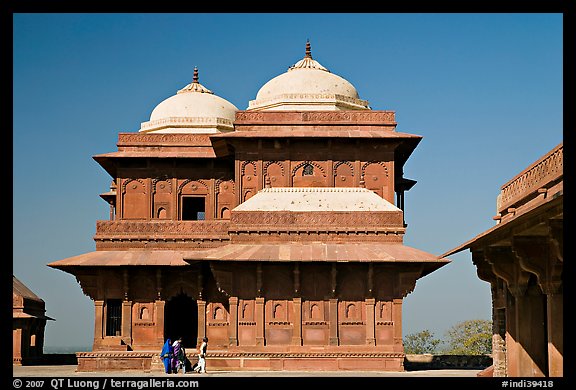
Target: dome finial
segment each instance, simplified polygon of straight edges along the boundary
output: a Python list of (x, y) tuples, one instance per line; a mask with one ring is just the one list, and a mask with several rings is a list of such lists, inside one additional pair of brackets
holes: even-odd
[(198, 69), (195, 65), (194, 69), (193, 78), (193, 83), (197, 83), (198, 85), (199, 81), (198, 74)]
[(203, 85), (199, 83), (198, 70), (197, 66), (194, 67), (193, 78), (192, 83), (189, 84), (177, 92), (178, 93), (193, 92), (208, 93), (212, 94), (213, 92), (204, 87)]
[(312, 59), (311, 50), (311, 46), (308, 38), (306, 44), (305, 58), (308, 58)]

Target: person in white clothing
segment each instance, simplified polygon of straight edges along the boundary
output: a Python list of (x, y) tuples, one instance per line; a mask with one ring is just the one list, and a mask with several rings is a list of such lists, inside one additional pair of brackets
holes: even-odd
[(206, 360), (205, 360), (207, 348), (208, 338), (204, 337), (201, 345), (199, 348), (198, 355), (199, 359), (197, 364), (193, 371), (195, 371), (199, 373), (206, 373)]

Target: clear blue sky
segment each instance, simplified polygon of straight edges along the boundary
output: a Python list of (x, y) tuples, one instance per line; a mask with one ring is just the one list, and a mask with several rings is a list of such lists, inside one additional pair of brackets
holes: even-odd
[[(50, 262), (93, 251), (96, 221), (108, 219), (109, 207), (98, 195), (108, 190), (112, 178), (92, 159), (93, 155), (115, 151), (118, 132), (136, 132), (156, 105), (190, 82), (194, 66), (199, 67), (200, 83), (243, 110), (261, 86), (303, 57), (306, 39), (310, 39), (313, 57), (332, 72), (350, 81), (374, 110), (395, 110), (399, 131), (424, 136), (405, 166), (405, 177), (419, 181), (405, 196), (407, 230), (404, 244), (440, 255), (493, 226), (499, 187), (563, 140), (563, 14), (543, 13), (469, 14), (301, 14), (14, 14), (13, 133), (13, 273), (46, 302), (47, 314), (57, 320), (46, 325), (45, 346), (92, 346), (94, 308), (72, 275), (46, 266)], [(441, 339), (450, 327), (467, 319), (491, 319), (490, 285), (478, 279), (468, 250), (450, 257), (452, 263), (419, 280), (414, 291), (404, 300), (404, 335), (428, 329)]]

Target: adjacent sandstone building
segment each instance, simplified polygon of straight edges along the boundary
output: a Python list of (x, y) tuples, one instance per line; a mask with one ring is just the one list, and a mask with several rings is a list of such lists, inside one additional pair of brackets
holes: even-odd
[(17, 278), (13, 274), (13, 364), (20, 365), (31, 364), (37, 362), (43, 357), (44, 333), (47, 320), (54, 320), (45, 315), (45, 302), (35, 294)]
[(372, 110), (350, 83), (313, 60), (308, 43), (304, 58), (264, 85), (246, 110), (240, 110), (199, 83), (197, 68), (191, 83), (158, 105), (138, 132), (119, 134), (117, 151), (93, 157), (113, 178), (110, 190), (100, 196), (110, 204), (110, 220), (96, 222), (96, 251), (48, 264), (76, 276), (84, 293), (94, 301), (95, 319), (93, 351), (77, 353), (80, 371), (115, 369), (153, 369), (164, 339), (182, 337), (185, 347), (194, 348), (203, 336), (209, 337), (208, 369), (243, 370), (332, 370), (345, 369), (403, 371), (402, 299), (414, 289), (416, 280), (447, 264), (449, 260), (404, 245), (403, 198), (415, 181), (403, 177), (403, 167), (422, 137), (396, 131), (395, 112)]
[(516, 377), (563, 377), (563, 142), (502, 186), (497, 201), (496, 225), (465, 243), (447, 252), (445, 257), (469, 248), (479, 278), (491, 284), (493, 315), (493, 375)]

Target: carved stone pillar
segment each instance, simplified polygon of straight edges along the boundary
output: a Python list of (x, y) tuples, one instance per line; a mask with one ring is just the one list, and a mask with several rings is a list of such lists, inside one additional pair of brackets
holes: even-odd
[(338, 299), (333, 298), (329, 300), (329, 345), (333, 345), (335, 346), (339, 345), (338, 328)]
[(123, 287), (124, 299), (122, 303), (122, 310), (121, 335), (123, 342), (127, 345), (132, 345), (132, 302), (128, 300), (129, 296), (129, 276), (128, 269), (124, 268), (123, 273)]
[(548, 376), (553, 377), (563, 377), (563, 297), (563, 293), (547, 293), (547, 319), (548, 341)]
[(531, 360), (525, 349), (526, 342), (522, 340), (526, 337), (526, 329), (523, 323), (524, 311), (526, 308), (523, 299), (527, 289), (530, 277), (529, 273), (523, 271), (517, 262), (515, 255), (510, 247), (488, 247), (485, 251), (485, 259), (491, 264), (494, 274), (503, 279), (506, 283), (508, 289), (512, 295), (509, 297), (506, 321), (507, 325), (506, 344), (506, 349), (507, 375), (515, 377), (520, 376), (525, 362)]
[(198, 320), (197, 345), (200, 345), (202, 343), (202, 339), (206, 336), (206, 301), (199, 299), (197, 300), (198, 316)]
[(538, 284), (532, 282), (526, 295), (520, 298), (521, 310), (520, 314), (524, 319), (522, 328), (521, 341), (527, 353), (529, 358), (520, 362), (520, 376), (547, 376), (548, 366), (547, 362), (548, 358), (547, 334), (545, 312), (546, 312), (545, 303), (546, 299), (543, 293), (547, 289), (549, 280), (553, 277), (554, 269), (553, 264), (550, 260), (550, 252), (547, 238), (543, 236), (514, 236), (512, 242), (515, 255), (521, 268), (535, 275)]
[(516, 312), (516, 300), (511, 292), (507, 292), (506, 315), (506, 335), (505, 339), (506, 345), (506, 373), (508, 377), (518, 377), (519, 376), (518, 357), (517, 359), (518, 353), (517, 329), (516, 320), (517, 317)]
[(229, 297), (229, 310), (230, 314), (229, 319), (228, 333), (229, 339), (229, 346), (238, 346), (238, 297)]
[(365, 299), (366, 315), (366, 345), (374, 346), (376, 345), (375, 338), (375, 298), (369, 298)]
[(516, 296), (517, 308), (517, 317), (516, 321), (518, 338), (519, 377), (541, 377), (546, 376), (547, 365), (546, 362), (547, 348), (543, 328), (545, 320), (544, 315), (545, 310), (544, 305), (544, 301), (539, 289), (535, 286), (531, 286), (527, 294), (520, 296)]
[(506, 343), (505, 339), (506, 335), (506, 313), (505, 309), (501, 309), (493, 306), (492, 323), (493, 330), (492, 345), (493, 369), (493, 377), (507, 377), (506, 362)]
[(161, 300), (156, 300), (154, 304), (156, 309), (154, 310), (155, 314), (156, 331), (155, 335), (156, 335), (157, 344), (161, 346), (164, 342), (164, 325), (165, 301)]
[(132, 345), (132, 301), (124, 300), (122, 303), (122, 318), (121, 331), (121, 335), (123, 342), (127, 345)]
[(485, 257), (484, 250), (472, 250), (472, 260), (477, 269), (477, 274), (480, 279), (491, 284), (492, 316), (492, 345), (493, 377), (507, 377), (506, 362), (506, 313), (503, 288), (503, 280), (498, 278), (494, 273), (490, 264)]
[(94, 300), (95, 314), (94, 338), (94, 347), (101, 344), (102, 340), (104, 336), (104, 330), (103, 326), (104, 322), (104, 300)]
[[(551, 222), (550, 233), (548, 237), (542, 236), (514, 237), (513, 246), (522, 268), (536, 275), (541, 290), (546, 296), (546, 327), (543, 323), (539, 327), (545, 335), (542, 342), (546, 342), (547, 346), (546, 351), (547, 359), (538, 355), (539, 360), (548, 360), (547, 368), (542, 370), (548, 376), (563, 376), (563, 306), (562, 279), (563, 265), (562, 236), (557, 222)], [(535, 337), (531, 337), (532, 343)]]
[(393, 337), (394, 343), (393, 348), (395, 352), (404, 352), (404, 349), (402, 339), (402, 298), (394, 298), (393, 301), (392, 310), (393, 332)]
[(302, 302), (300, 297), (293, 297), (293, 335), (292, 339), (291, 344), (301, 346), (302, 344)]
[(265, 299), (262, 297), (257, 297), (255, 300), (255, 311), (256, 333), (256, 346), (265, 346), (265, 316), (264, 309)]

